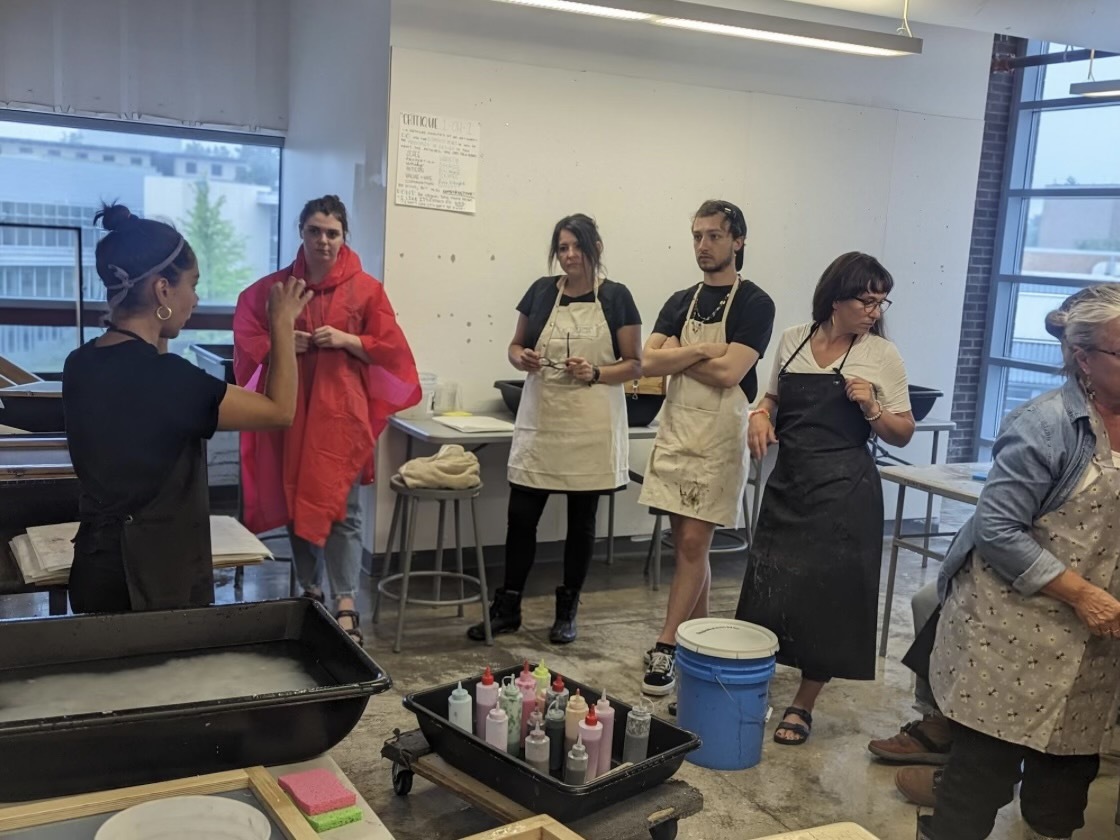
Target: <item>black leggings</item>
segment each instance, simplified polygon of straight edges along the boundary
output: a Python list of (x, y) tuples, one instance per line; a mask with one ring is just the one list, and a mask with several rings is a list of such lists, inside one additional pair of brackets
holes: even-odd
[(1083, 827), (1089, 786), (1098, 773), (1100, 758), (1096, 755), (1051, 755), (992, 737), (950, 721), (953, 739), (949, 761), (938, 789), (931, 834), (938, 840), (984, 840), (992, 831), (998, 810), (1013, 800), (1015, 784), (1020, 781), (1020, 809), (1027, 826), (1045, 837), (1064, 838)]
[[(534, 562), (537, 544), (537, 528), (547, 502), (551, 494), (545, 491), (530, 490), (517, 485), (510, 485), (505, 554), (506, 558), (504, 588), (522, 593)], [(600, 495), (588, 493), (566, 493), (567, 499), (567, 531), (564, 550), (564, 586), (578, 591), (582, 588), (590, 565), (595, 539), (597, 511)]]

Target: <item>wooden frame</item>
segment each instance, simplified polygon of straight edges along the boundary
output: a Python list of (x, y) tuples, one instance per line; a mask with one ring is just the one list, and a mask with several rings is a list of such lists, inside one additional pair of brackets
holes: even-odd
[(546, 815), (539, 815), (465, 838), (462, 840), (583, 840), (580, 836), (552, 818)]
[[(289, 840), (316, 840), (319, 836), (279, 786), (276, 780), (261, 766), (100, 792), (58, 798), (0, 808), (0, 832), (44, 826), (68, 820), (115, 812), (146, 802), (175, 796), (216, 794), (248, 789), (255, 795), (265, 812), (280, 828)], [(559, 835), (556, 840), (570, 840)]]

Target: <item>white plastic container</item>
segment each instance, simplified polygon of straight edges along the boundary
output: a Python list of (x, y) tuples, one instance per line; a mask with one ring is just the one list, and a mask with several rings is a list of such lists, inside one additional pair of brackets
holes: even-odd
[(450, 723), (469, 733), (472, 731), (472, 702), (469, 692), (463, 688), (460, 680), (458, 687), (452, 691), (449, 697), (448, 716)]
[(420, 372), (419, 377), (422, 395), (420, 402), (416, 405), (397, 413), (397, 416), (403, 419), (423, 419), (430, 418), (433, 414), (433, 407), (438, 379), (436, 375), (432, 373)]
[(107, 820), (95, 834), (95, 840), (148, 840), (152, 838), (171, 840), (269, 840), (273, 828), (265, 814), (246, 803), (218, 796), (180, 796), (151, 801), (125, 809)]

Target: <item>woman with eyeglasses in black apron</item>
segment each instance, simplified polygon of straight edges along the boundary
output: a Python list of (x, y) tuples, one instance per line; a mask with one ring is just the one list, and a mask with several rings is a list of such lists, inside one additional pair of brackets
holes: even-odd
[(210, 605), (214, 598), (207, 476), (203, 442), (218, 430), (281, 428), (293, 422), (296, 396), (295, 320), (309, 297), (302, 281), (291, 279), (274, 287), (270, 299), (273, 363), (264, 395), (227, 384), (166, 349), (168, 341), (178, 336), (198, 304), (199, 264), (187, 240), (170, 225), (133, 216), (125, 206), (107, 206), (94, 217), (108, 232), (96, 246), (96, 269), (106, 288), (109, 307), (107, 332), (70, 353), (63, 372), (63, 399), (69, 452), (80, 487), (80, 521), (69, 580), (69, 601), (74, 612), (116, 612)]
[(894, 345), (882, 337), (881, 320), (894, 279), (872, 256), (852, 251), (837, 258), (824, 272), (813, 295), (813, 321), (784, 331), (769, 390), (748, 421), (748, 444), (753, 456), (761, 460), (770, 444), (780, 443), (776, 465), (768, 480), (749, 557), (736, 617), (771, 629), (779, 637), (778, 663), (802, 670), (802, 684), (773, 737), (781, 745), (802, 745), (810, 736), (814, 701), (831, 678), (870, 680), (875, 677), (875, 642), (883, 531), (883, 505), (880, 479), (868, 443), (873, 435), (894, 446), (908, 443), (914, 430), (904, 366)]

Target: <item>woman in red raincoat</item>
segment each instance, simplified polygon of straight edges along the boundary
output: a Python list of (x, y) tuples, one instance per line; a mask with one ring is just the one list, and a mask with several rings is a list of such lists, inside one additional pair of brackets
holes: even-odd
[(346, 209), (338, 197), (329, 195), (307, 202), (298, 219), (302, 245), (293, 264), (258, 281), (240, 295), (234, 316), (235, 372), (238, 384), (254, 389), (262, 387), (270, 344), (266, 303), (270, 289), (290, 276), (304, 280), (314, 295), (294, 325), (299, 367), (299, 392), (294, 423), (287, 431), (243, 434), (241, 444), (245, 524), (257, 534), (287, 524), (296, 571), (305, 596), (325, 601), (322, 584), (325, 565), (339, 624), (361, 644), (360, 620), (354, 601), (359, 579), (362, 552), (359, 486), (373, 482), (374, 445), (390, 414), (418, 403), (421, 393), (413, 356), (381, 284), (363, 271), (358, 255), (345, 244), (349, 230)]

